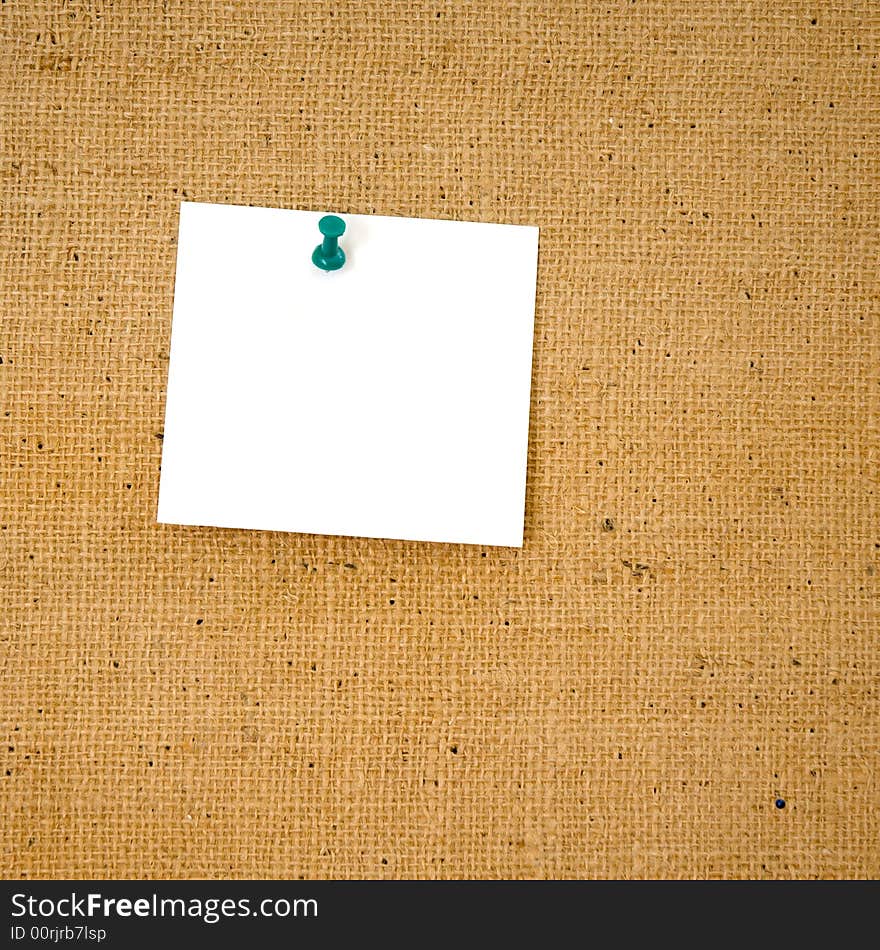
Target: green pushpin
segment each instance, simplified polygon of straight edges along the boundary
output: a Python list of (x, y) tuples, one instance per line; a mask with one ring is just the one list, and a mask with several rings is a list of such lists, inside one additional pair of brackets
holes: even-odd
[(320, 219), (318, 226), (324, 240), (314, 250), (312, 256), (313, 263), (319, 268), (326, 271), (333, 271), (339, 269), (344, 265), (346, 258), (344, 251), (338, 246), (338, 239), (345, 232), (346, 226), (342, 219), (333, 215), (326, 215)]

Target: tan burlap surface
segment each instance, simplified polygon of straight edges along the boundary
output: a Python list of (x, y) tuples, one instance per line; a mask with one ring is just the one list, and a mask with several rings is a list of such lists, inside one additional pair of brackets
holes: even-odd
[[(2, 717), (2, 869), (5, 876), (259, 877), (854, 876), (878, 875), (878, 386), (879, 9), (876, 3), (564, 2), (63, 2), (4, 2), (0, 8), (0, 231), (0, 521)], [(182, 199), (533, 224), (541, 229), (525, 544), (521, 551), (156, 525), (179, 203)]]

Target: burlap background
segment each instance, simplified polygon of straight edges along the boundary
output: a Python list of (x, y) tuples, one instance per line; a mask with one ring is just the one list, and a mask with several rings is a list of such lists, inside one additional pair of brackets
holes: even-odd
[[(2, 2), (0, 343), (2, 402), (2, 869), (7, 876), (864, 876), (880, 872), (877, 842), (878, 284), (880, 13), (876, 3), (414, 2)], [(526, 539), (523, 551), (160, 526), (155, 523), (179, 203), (183, 199), (537, 224), (541, 230)]]

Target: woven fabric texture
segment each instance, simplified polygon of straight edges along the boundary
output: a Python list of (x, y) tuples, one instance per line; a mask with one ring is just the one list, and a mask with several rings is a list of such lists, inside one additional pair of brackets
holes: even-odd
[[(880, 10), (875, 2), (404, 2), (3, 2), (0, 6), (0, 586), (2, 870), (6, 877), (854, 877), (880, 874), (877, 783), (880, 370), (877, 273), (880, 176)], [(520, 550), (159, 526), (155, 521), (172, 307), (178, 210), (181, 199), (540, 225), (541, 229), (525, 544)]]

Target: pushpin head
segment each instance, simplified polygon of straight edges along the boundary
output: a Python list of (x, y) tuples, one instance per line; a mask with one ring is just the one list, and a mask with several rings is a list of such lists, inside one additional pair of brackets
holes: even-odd
[(326, 215), (320, 219), (318, 226), (324, 240), (314, 250), (312, 256), (313, 263), (322, 270), (329, 271), (340, 269), (344, 264), (346, 259), (344, 251), (338, 246), (338, 239), (345, 232), (346, 226), (342, 219), (333, 215)]

